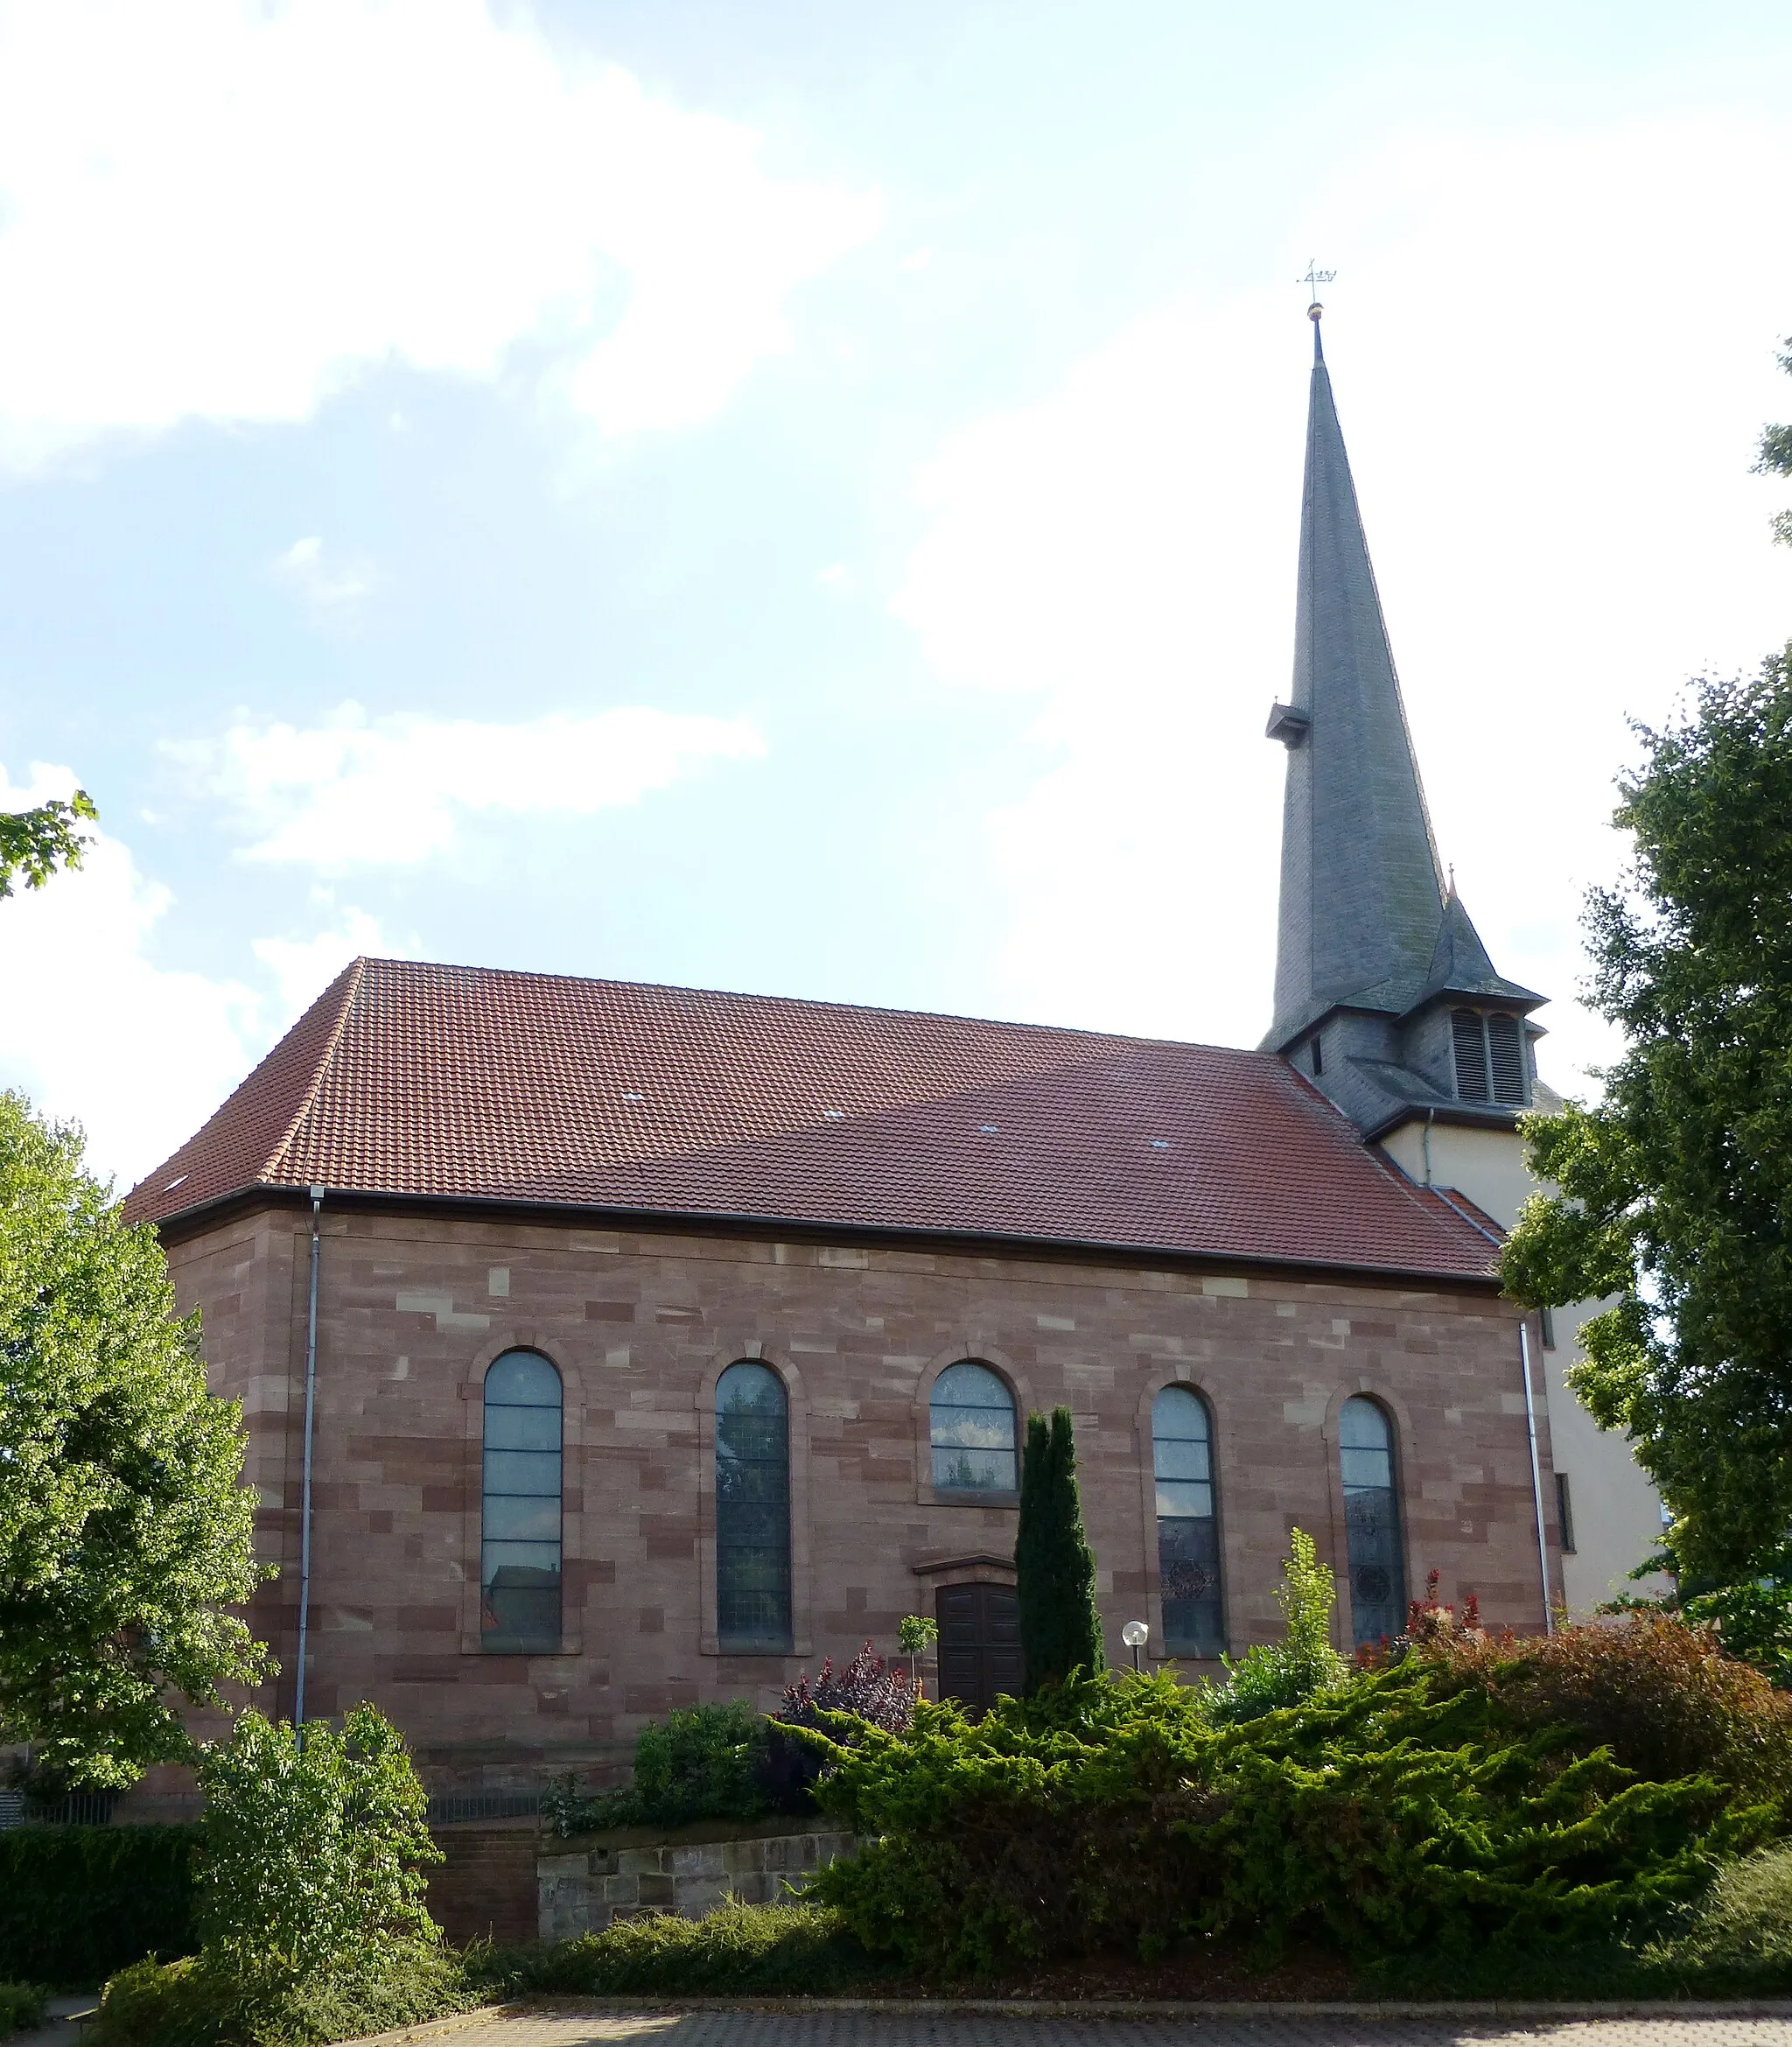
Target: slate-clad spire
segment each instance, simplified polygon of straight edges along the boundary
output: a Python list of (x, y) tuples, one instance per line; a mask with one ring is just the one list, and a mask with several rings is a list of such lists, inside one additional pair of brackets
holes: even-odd
[(1284, 1050), (1316, 1019), (1339, 1004), (1400, 1015), (1419, 998), (1431, 978), (1446, 894), (1320, 339), (1317, 305), (1299, 560), (1292, 703), (1275, 707), (1269, 731), (1288, 746), (1274, 1020), (1264, 1048)]

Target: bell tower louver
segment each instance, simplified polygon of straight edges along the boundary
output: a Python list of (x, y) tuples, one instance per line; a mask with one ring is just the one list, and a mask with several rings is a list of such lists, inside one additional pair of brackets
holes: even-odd
[[(1289, 702), (1273, 706), (1267, 732), (1287, 747), (1274, 1019), (1264, 1047), (1289, 1055), (1371, 1136), (1418, 1111), (1506, 1122), (1529, 1098), (1529, 1027), (1517, 1024), (1544, 999), (1498, 976), (1441, 866), (1320, 340), (1320, 308), (1316, 303), (1297, 598), (1294, 671)], [(1466, 1019), (1484, 1019), (1493, 1009), (1520, 1035), (1522, 1074), (1515, 1084), (1509, 1057), (1500, 1064), (1500, 1096), (1453, 1048), (1467, 1042)]]

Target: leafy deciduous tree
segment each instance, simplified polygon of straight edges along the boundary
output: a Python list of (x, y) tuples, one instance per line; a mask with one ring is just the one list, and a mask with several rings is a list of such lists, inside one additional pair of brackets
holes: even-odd
[(1615, 823), (1634, 835), (1634, 859), (1623, 887), (1588, 897), (1592, 1004), (1623, 1032), (1623, 1055), (1606, 1073), (1603, 1101), (1524, 1120), (1530, 1170), (1560, 1193), (1532, 1196), (1508, 1242), (1501, 1267), (1509, 1292), (1533, 1305), (1611, 1297), (1615, 1304), (1582, 1327), (1586, 1358), (1570, 1378), (1600, 1426), (1627, 1430), (1676, 1517), (1668, 1541), (1675, 1562), (1693, 1583), (1732, 1584), (1774, 1565), (1792, 1530), (1792, 648), (1750, 678), (1697, 684), (1688, 710), (1662, 733), (1639, 726), (1644, 761), (1620, 785)]
[[(1763, 474), (1792, 475), (1792, 425), (1782, 424), (1764, 427), (1759, 447), (1755, 472)], [(1792, 508), (1777, 513), (1773, 522), (1775, 537), (1782, 543), (1792, 545)], [(1782, 368), (1792, 374), (1792, 339), (1788, 339), (1780, 359)]]
[(296, 1979), (352, 1968), (397, 1944), (435, 1940), (438, 1932), (424, 1907), (425, 1867), (443, 1860), (426, 1827), (427, 1797), (399, 1732), (375, 1707), (363, 1703), (348, 1711), (340, 1732), (326, 1721), (307, 1722), (300, 1743), (291, 1726), (248, 1711), (239, 1717), (228, 1741), (202, 1750), (197, 1770), (206, 1796), (196, 1915), (208, 1963), (245, 1978), (267, 1973)]
[(257, 1679), (266, 1654), (226, 1607), (248, 1600), (260, 1574), (252, 1550), (253, 1495), (242, 1487), (240, 1406), (207, 1394), (196, 1316), (178, 1320), (164, 1254), (150, 1225), (127, 1226), (108, 1188), (84, 1171), (80, 1132), (36, 1119), (22, 1095), (0, 1092), (0, 1740), (32, 1742), (49, 1766), (78, 1782), (126, 1786), (150, 1763), (183, 1756), (186, 1742), (172, 1693), (194, 1704), (217, 1702), (221, 1684)]
[(0, 812), (0, 900), (12, 894), (15, 877), (28, 889), (42, 887), (60, 865), (70, 868), (79, 867), (89, 840), (76, 831), (77, 822), (97, 818), (96, 808), (84, 790), (77, 789), (69, 800), (54, 799), (19, 813)]
[(1030, 1696), (1046, 1685), (1060, 1681), (1076, 1667), (1093, 1676), (1105, 1669), (1101, 1620), (1096, 1597), (1095, 1560), (1084, 1531), (1075, 1469), (1072, 1414), (1060, 1406), (1047, 1422), (1040, 1413), (1030, 1416), (1023, 1462), (1015, 1560), (1026, 1692)]

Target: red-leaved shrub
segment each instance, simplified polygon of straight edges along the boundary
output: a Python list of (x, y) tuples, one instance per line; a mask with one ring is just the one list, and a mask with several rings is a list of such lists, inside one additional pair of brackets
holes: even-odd
[(829, 1658), (813, 1679), (805, 1674), (786, 1688), (780, 1704), (769, 1717), (767, 1752), (764, 1767), (765, 1789), (775, 1805), (781, 1811), (803, 1810), (810, 1802), (810, 1791), (822, 1767), (820, 1755), (807, 1744), (782, 1732), (789, 1726), (821, 1728), (822, 1712), (850, 1712), (885, 1731), (900, 1734), (912, 1724), (916, 1691), (907, 1673), (875, 1653), (869, 1640), (855, 1658), (836, 1670)]
[(1725, 1654), (1714, 1630), (1668, 1614), (1647, 1612), (1614, 1622), (1566, 1625), (1546, 1637), (1520, 1637), (1430, 1624), (1412, 1633), (1413, 1651), (1469, 1683), (1482, 1685), (1523, 1726), (1570, 1723), (1592, 1742), (1609, 1747), (1619, 1763), (1647, 1778), (1662, 1780), (1703, 1773), (1740, 1790), (1774, 1795), (1792, 1785), (1792, 1702), (1754, 1669)]

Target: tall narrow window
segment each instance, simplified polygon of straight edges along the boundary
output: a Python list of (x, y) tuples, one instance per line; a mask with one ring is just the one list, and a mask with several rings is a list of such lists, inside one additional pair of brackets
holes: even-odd
[(1556, 1349), (1556, 1339), (1552, 1309), (1549, 1305), (1544, 1305), (1539, 1311), (1542, 1345), (1544, 1349), (1550, 1350)]
[(1170, 1655), (1219, 1656), (1225, 1647), (1209, 1414), (1205, 1401), (1186, 1387), (1169, 1387), (1157, 1394), (1152, 1408), (1152, 1439), (1161, 1597), (1166, 1648)]
[(1575, 1553), (1576, 1545), (1568, 1474), (1558, 1471), (1555, 1475), (1560, 1548), (1565, 1553)]
[(716, 1564), (718, 1634), (724, 1652), (787, 1652), (791, 1645), (791, 1567), (788, 1399), (780, 1378), (763, 1363), (746, 1360), (729, 1366), (720, 1376), (716, 1392)]
[(1018, 1489), (1016, 1414), (1013, 1399), (1005, 1383), (987, 1365), (963, 1360), (941, 1371), (932, 1388), (929, 1419), (933, 1484), (937, 1490), (961, 1492), (1015, 1492)]
[(1354, 1639), (1359, 1645), (1398, 1635), (1404, 1623), (1406, 1599), (1391, 1429), (1386, 1413), (1373, 1400), (1357, 1396), (1348, 1400), (1341, 1410), (1340, 1434), (1341, 1473), (1345, 1501)]
[(563, 1388), (558, 1372), (548, 1359), (534, 1350), (514, 1350), (502, 1355), (488, 1368), (484, 1383), (483, 1476), (481, 1532), (481, 1637), (484, 1648), (495, 1651), (552, 1653), (560, 1648), (562, 1623), (562, 1459)]

